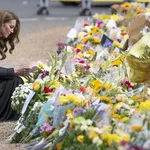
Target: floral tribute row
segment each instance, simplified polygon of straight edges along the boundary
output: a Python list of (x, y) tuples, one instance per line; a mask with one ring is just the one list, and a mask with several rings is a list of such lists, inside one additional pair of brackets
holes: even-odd
[[(120, 10), (115, 14), (110, 15), (102, 14), (96, 14), (91, 18), (79, 18), (76, 22), (74, 28), (71, 29), (67, 36), (67, 41), (64, 43), (59, 42), (57, 52), (54, 56), (49, 55), (48, 59), (45, 63), (40, 61), (36, 63), (38, 68), (32, 75), (31, 73), (32, 78), (28, 79), (25, 84), (18, 87), (13, 94), (12, 99), (12, 108), (16, 110), (21, 115), (14, 132), (11, 136), (11, 143), (31, 143), (24, 146), (28, 149), (63, 150), (116, 150), (125, 150), (129, 149), (136, 150), (148, 149), (150, 145), (150, 100), (147, 99), (150, 94), (146, 89), (146, 84), (130, 83), (128, 76), (129, 67), (126, 61), (126, 56), (128, 50), (125, 51), (125, 45), (128, 38), (127, 30), (127, 26), (123, 24), (123, 19), (130, 17), (135, 17), (138, 13), (150, 11), (149, 9), (138, 3), (125, 3), (112, 9)], [(146, 34), (149, 30), (147, 28), (143, 30), (142, 34)], [(134, 14), (131, 15), (135, 9)]]

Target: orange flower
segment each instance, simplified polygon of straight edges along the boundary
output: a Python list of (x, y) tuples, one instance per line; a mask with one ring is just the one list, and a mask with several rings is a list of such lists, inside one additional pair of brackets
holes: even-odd
[(80, 86), (79, 90), (84, 93), (86, 92), (86, 88), (84, 86)]
[(116, 9), (120, 7), (118, 4), (115, 4), (110, 7)]
[(56, 148), (57, 150), (61, 150), (62, 148), (63, 142), (60, 142), (56, 144)]

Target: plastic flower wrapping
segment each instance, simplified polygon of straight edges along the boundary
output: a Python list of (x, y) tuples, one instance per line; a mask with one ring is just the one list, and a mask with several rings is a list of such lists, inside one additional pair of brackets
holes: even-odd
[[(140, 80), (142, 71), (146, 72), (145, 79), (149, 78), (148, 64), (149, 62), (149, 44), (148, 39), (149, 33), (143, 34), (144, 44), (140, 41), (136, 44), (129, 47), (125, 52), (125, 47), (129, 38), (126, 25), (120, 25), (119, 22), (123, 20), (123, 15), (106, 15), (96, 14), (91, 18), (80, 18), (76, 21), (75, 26), (71, 29), (67, 35), (67, 39), (65, 43), (58, 42), (58, 49), (56, 54), (52, 56), (50, 54), (47, 62), (37, 62), (38, 69), (32, 74), (32, 78), (23, 85), (17, 88), (12, 97), (12, 107), (20, 113), (20, 118), (17, 122), (14, 132), (10, 138), (11, 143), (27, 143), (24, 148), (29, 149), (62, 150), (89, 150), (93, 149), (98, 150), (109, 150), (116, 149), (120, 150), (139, 149), (149, 149), (150, 145), (150, 90), (148, 86), (143, 83), (144, 79), (140, 82), (131, 82), (130, 73), (133, 69), (140, 73), (131, 76), (136, 79), (135, 81)], [(122, 4), (121, 8), (126, 12), (136, 4), (128, 3), (130, 4)], [(129, 14), (124, 13), (124, 18)], [(140, 61), (136, 61), (138, 56)], [(140, 62), (138, 65), (134, 64)], [(141, 62), (145, 63), (143, 66)], [(148, 30), (144, 32), (150, 32)]]

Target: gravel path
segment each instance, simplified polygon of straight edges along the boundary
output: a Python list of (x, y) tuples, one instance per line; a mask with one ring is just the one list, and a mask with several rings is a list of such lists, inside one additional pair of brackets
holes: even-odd
[[(20, 37), (21, 43), (18, 44), (12, 55), (8, 54), (8, 56), (6, 59), (6, 60), (0, 62), (0, 66), (9, 67), (16, 67), (22, 64), (26, 64), (30, 65), (39, 60), (43, 60), (46, 61), (48, 52), (49, 53), (52, 53), (56, 51), (57, 49), (57, 45), (56, 45), (59, 41), (61, 42), (65, 42), (67, 33), (68, 33), (71, 28), (72, 27), (64, 27), (56, 26), (58, 27), (51, 26), (47, 29), (45, 29), (38, 32), (25, 35), (26, 34), (24, 34)], [(7, 144), (7, 139), (11, 134), (12, 133), (15, 126), (15, 122), (3, 122), (5, 123), (0, 123), (0, 150), (23, 150), (23, 146), (18, 144)]]

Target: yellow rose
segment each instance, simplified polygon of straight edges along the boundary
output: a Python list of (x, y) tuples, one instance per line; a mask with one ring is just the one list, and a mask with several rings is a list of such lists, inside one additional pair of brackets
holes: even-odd
[(34, 91), (38, 91), (40, 88), (40, 84), (36, 83), (33, 84), (33, 89)]
[(77, 137), (77, 141), (81, 143), (84, 142), (84, 136), (83, 135), (80, 135)]

